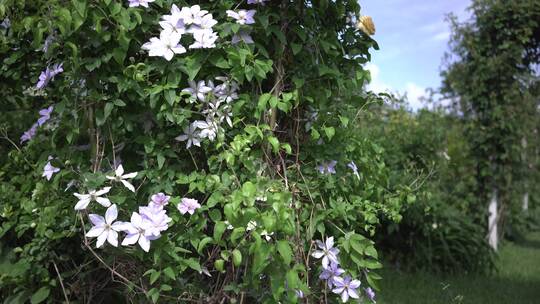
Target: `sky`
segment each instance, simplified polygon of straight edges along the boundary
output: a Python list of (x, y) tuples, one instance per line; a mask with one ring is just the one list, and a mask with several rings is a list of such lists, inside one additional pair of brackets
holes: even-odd
[(423, 106), (419, 99), (425, 94), (425, 88), (438, 88), (441, 82), (440, 75), (440, 70), (444, 54), (448, 47), (448, 42), (450, 35), (450, 27), (446, 19), (447, 13), (453, 13), (463, 22), (469, 15), (466, 9), (470, 6), (471, 0), (359, 0), (362, 7), (361, 13), (372, 17), (376, 27), (376, 34), (372, 37), (379, 43), (380, 51), (372, 51), (372, 62), (365, 66), (371, 71), (372, 79), (370, 89), (376, 92), (390, 91), (394, 92), (407, 93), (411, 108), (415, 110)]

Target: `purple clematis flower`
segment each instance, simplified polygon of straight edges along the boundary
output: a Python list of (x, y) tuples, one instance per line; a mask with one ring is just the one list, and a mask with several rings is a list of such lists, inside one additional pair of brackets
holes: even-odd
[(247, 44), (253, 44), (254, 42), (248, 31), (242, 30), (240, 30), (237, 34), (233, 35), (231, 42), (233, 45), (238, 43), (243, 42)]
[(39, 111), (40, 117), (37, 122), (38, 126), (41, 126), (50, 119), (50, 115), (52, 112), (54, 107), (52, 105), (47, 108)]
[(173, 220), (167, 216), (166, 211), (167, 210), (151, 205), (147, 206), (139, 206), (139, 213), (142, 217), (148, 221), (148, 225), (145, 226), (145, 236), (151, 240), (159, 238), (162, 231), (168, 230), (168, 224)]
[(167, 205), (171, 197), (165, 194), (160, 192), (151, 196), (151, 201), (149, 205), (151, 204), (157, 207), (161, 207), (162, 208)]
[(337, 161), (333, 160), (331, 161), (324, 162), (318, 166), (317, 167), (318, 171), (322, 174), (336, 174), (335, 165), (336, 167)]
[(376, 303), (375, 298), (375, 293), (371, 287), (367, 287), (369, 288), (365, 288), (365, 292), (368, 298), (374, 303)]
[(54, 64), (53, 66), (49, 66), (40, 74), (38, 84), (37, 82), (36, 86), (38, 89), (42, 89), (47, 86), (50, 81), (58, 74), (64, 71), (63, 68), (63, 63), (58, 63), (60, 64)]
[(319, 279), (324, 280), (326, 281), (329, 288), (332, 288), (334, 285), (334, 279), (338, 277), (346, 271), (342, 269), (339, 266), (339, 264), (331, 262), (328, 268), (324, 268), (322, 272), (319, 277)]
[(21, 137), (20, 138), (20, 142), (21, 144), (32, 139), (36, 134), (38, 125), (36, 122), (29, 130), (25, 131)]
[(242, 9), (237, 12), (230, 10), (226, 10), (227, 16), (228, 16), (236, 20), (236, 23), (244, 25), (254, 24), (255, 23), (254, 16), (256, 12), (256, 10), (244, 10)]
[(55, 167), (51, 165), (50, 161), (45, 165), (44, 170), (42, 176), (49, 180), (52, 178), (52, 175), (60, 171), (60, 169)]
[(183, 197), (181, 203), (179, 203), (177, 207), (181, 214), (185, 214), (188, 213), (192, 215), (195, 213), (195, 210), (200, 208), (201, 206), (196, 199), (184, 198)]
[(319, 240), (316, 241), (317, 245), (321, 250), (315, 250), (312, 254), (313, 257), (318, 259), (322, 258), (322, 265), (324, 269), (328, 268), (329, 264), (332, 263), (339, 264), (337, 257), (340, 249), (334, 248), (334, 238), (329, 236), (324, 243)]
[(346, 276), (343, 278), (339, 277), (335, 278), (334, 283), (335, 287), (332, 292), (337, 294), (341, 294), (341, 298), (344, 304), (351, 298), (358, 299), (359, 296), (356, 290), (360, 286), (361, 282), (358, 280), (352, 280), (350, 276)]

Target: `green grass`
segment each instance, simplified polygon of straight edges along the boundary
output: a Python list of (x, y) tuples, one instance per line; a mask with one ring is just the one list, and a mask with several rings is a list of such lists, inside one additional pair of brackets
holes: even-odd
[(540, 232), (535, 232), (530, 234), (522, 241), (518, 243), (507, 243), (501, 248), (499, 257), (497, 262), (499, 271), (491, 276), (463, 275), (455, 276), (448, 276), (420, 273), (404, 273), (393, 270), (386, 270), (382, 271), (381, 291), (378, 297), (377, 304), (427, 304), (450, 303), (475, 304), (540, 304)]

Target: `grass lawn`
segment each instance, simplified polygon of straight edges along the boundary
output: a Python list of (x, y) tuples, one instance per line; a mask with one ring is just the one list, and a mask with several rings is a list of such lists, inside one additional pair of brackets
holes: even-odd
[(528, 235), (524, 241), (517, 243), (505, 243), (501, 249), (498, 261), (498, 272), (491, 276), (474, 276), (470, 275), (452, 276), (447, 276), (419, 273), (414, 274), (397, 272), (389, 269), (382, 271), (381, 291), (377, 300), (377, 304), (423, 304), (452, 303), (475, 304), (540, 304), (540, 232), (535, 232)]

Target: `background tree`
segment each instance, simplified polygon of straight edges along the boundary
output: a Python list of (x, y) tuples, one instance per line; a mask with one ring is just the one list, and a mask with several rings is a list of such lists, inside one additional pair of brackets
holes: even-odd
[(540, 54), (540, 2), (525, 0), (521, 1), (475, 0), (471, 6), (472, 18), (469, 22), (459, 23), (456, 18), (451, 18), (452, 30), (451, 52), (448, 57), (448, 65), (443, 73), (444, 81), (443, 91), (447, 98), (457, 100), (456, 106), (465, 126), (465, 133), (471, 145), (471, 156), (476, 164), (475, 173), (477, 183), (476, 194), (480, 202), (475, 209), (480, 218), (484, 218), (486, 204), (494, 192), (498, 195), (499, 205), (500, 223), (504, 222), (504, 215), (509, 214), (514, 206), (521, 206), (521, 196), (526, 190), (521, 186), (529, 184), (532, 172), (522, 156), (522, 142), (536, 144), (536, 124), (538, 113), (538, 97), (536, 88), (538, 84), (538, 62)]

